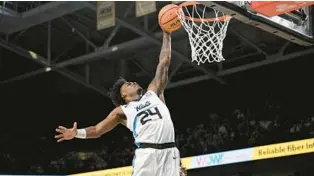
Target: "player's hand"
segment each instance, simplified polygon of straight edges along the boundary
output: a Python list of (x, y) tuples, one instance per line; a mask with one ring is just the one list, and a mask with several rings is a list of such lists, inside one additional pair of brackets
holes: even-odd
[(168, 32), (163, 30), (163, 35), (169, 36), (170, 34), (171, 36), (171, 32)]
[(74, 126), (70, 129), (68, 129), (62, 126), (58, 126), (58, 129), (57, 127), (56, 132), (61, 133), (57, 135), (55, 135), (55, 140), (56, 138), (58, 143), (59, 142), (66, 140), (70, 140), (74, 138), (77, 134), (77, 124), (76, 122), (72, 125)]

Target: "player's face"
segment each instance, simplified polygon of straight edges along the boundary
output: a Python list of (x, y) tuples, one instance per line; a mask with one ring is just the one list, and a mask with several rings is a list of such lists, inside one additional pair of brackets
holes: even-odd
[(125, 82), (121, 88), (121, 94), (124, 99), (128, 101), (132, 101), (133, 99), (138, 98), (138, 94), (139, 96), (142, 92), (142, 88), (135, 82), (126, 82), (126, 84)]

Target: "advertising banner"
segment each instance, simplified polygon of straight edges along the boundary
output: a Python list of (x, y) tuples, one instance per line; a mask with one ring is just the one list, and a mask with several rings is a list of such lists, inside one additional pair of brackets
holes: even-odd
[(253, 160), (257, 160), (271, 158), (282, 157), (286, 156), (302, 154), (307, 153), (314, 152), (314, 137), (313, 139), (309, 139), (296, 141), (281, 143), (256, 147), (253, 148)]

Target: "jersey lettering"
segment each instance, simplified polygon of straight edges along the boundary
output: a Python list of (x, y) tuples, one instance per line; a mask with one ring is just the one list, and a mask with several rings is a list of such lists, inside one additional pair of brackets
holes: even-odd
[(139, 111), (145, 108), (146, 107), (150, 106), (151, 104), (151, 102), (149, 101), (147, 101), (143, 104), (139, 104), (141, 105), (136, 106), (136, 111)]
[(162, 118), (161, 114), (158, 108), (156, 107), (152, 107), (154, 108), (151, 108), (145, 111), (143, 111), (137, 114), (137, 118), (139, 118), (142, 125), (143, 125), (152, 120), (153, 119), (152, 117), (157, 115), (159, 119), (163, 119)]

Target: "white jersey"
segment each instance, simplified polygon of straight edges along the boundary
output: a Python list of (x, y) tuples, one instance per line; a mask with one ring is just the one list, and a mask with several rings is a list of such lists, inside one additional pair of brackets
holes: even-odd
[(170, 113), (167, 107), (153, 91), (147, 91), (142, 97), (139, 101), (132, 101), (126, 105), (122, 105), (121, 107), (126, 116), (127, 120), (127, 126), (133, 133), (135, 139), (135, 143), (149, 143), (160, 144), (164, 143), (175, 142), (175, 135), (173, 123), (171, 118)]

